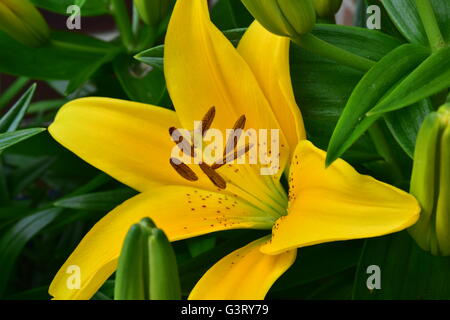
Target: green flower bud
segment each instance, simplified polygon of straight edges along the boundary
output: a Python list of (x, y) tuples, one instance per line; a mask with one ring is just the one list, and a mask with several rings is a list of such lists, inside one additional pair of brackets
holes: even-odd
[(120, 256), (116, 273), (115, 290), (114, 296), (115, 300), (146, 300), (146, 287), (144, 279), (145, 278), (144, 273), (148, 270), (145, 266), (143, 246), (144, 245), (142, 228), (139, 224), (135, 224), (130, 228), (124, 241)]
[(168, 14), (173, 6), (174, 2), (173, 0), (134, 0), (134, 3), (142, 20), (147, 24), (151, 26), (157, 26)]
[(6, 33), (16, 40), (30, 47), (37, 47), (43, 44), (48, 40), (50, 31), (46, 22), (40, 13), (29, 0), (0, 0), (0, 30)]
[(176, 258), (170, 243), (162, 230), (157, 228), (149, 218), (145, 218), (138, 224), (133, 225), (129, 230), (123, 244), (116, 273), (115, 289), (114, 300), (169, 300), (180, 299), (181, 295), (179, 279), (177, 267)]
[(424, 121), (417, 138), (410, 192), (416, 197), (421, 205), (422, 209), (421, 215), (417, 223), (409, 229), (410, 234), (421, 248), (435, 255), (450, 256), (450, 104), (444, 104), (439, 110), (428, 115)]
[(338, 12), (341, 6), (342, 2), (342, 0), (314, 0), (314, 4), (317, 15), (322, 18), (327, 18), (332, 17)]
[(164, 233), (161, 229), (154, 228), (151, 235), (148, 240), (149, 257), (150, 283), (150, 296), (152, 300), (177, 300), (181, 298), (181, 291), (179, 281), (176, 259), (175, 255), (169, 241)]
[(269, 31), (278, 35), (291, 37), (295, 37), (310, 32), (314, 26), (316, 21), (316, 16), (313, 1), (311, 0), (242, 0), (243, 3), (253, 16)]

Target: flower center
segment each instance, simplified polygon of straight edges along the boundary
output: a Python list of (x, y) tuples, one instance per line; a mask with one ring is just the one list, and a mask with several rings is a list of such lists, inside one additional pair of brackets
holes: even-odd
[[(217, 171), (221, 167), (237, 159), (250, 151), (253, 146), (252, 144), (246, 144), (238, 149), (238, 142), (246, 123), (246, 117), (243, 115), (238, 118), (228, 136), (226, 145), (223, 150), (222, 155), (219, 159), (210, 164), (200, 161), (199, 166), (201, 170), (209, 179), (214, 185), (220, 189), (226, 189), (227, 184), (225, 180)], [(194, 134), (191, 134), (191, 139), (186, 139), (176, 127), (170, 127), (169, 133), (175, 143), (182, 152), (184, 154), (193, 159), (197, 156), (197, 152), (202, 153), (201, 146), (200, 150), (194, 142)], [(178, 174), (185, 179), (193, 182), (198, 180), (197, 174), (186, 164), (179, 159), (171, 157), (169, 161), (171, 165)], [(214, 120), (216, 112), (214, 105), (208, 111), (200, 122), (201, 126), (201, 137), (204, 138), (211, 126)]]

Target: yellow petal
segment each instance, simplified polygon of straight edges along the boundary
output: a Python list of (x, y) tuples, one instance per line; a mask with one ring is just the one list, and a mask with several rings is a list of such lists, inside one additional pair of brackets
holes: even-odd
[[(247, 119), (245, 129), (264, 129), (268, 130), (280, 128), (269, 104), (252, 71), (243, 58), (226, 38), (212, 23), (209, 19), (207, 1), (199, 0), (178, 0), (173, 11), (165, 42), (165, 61), (164, 66), (167, 86), (182, 126), (186, 129), (192, 129), (195, 121), (200, 121), (213, 105), (216, 109), (216, 116), (211, 128), (222, 130), (231, 129), (240, 116), (245, 115)], [(224, 176), (244, 189), (257, 193), (256, 189), (264, 189), (269, 188), (261, 184), (266, 184), (272, 187), (272, 183), (258, 173), (259, 179), (242, 179), (241, 174), (235, 174), (236, 167), (224, 166), (218, 170)], [(280, 169), (276, 178), (281, 174), (289, 155), (288, 147), (284, 135), (280, 131)], [(250, 170), (258, 170), (259, 166), (238, 165), (240, 172), (245, 176), (250, 175)], [(267, 193), (264, 190), (259, 193)]]
[(266, 30), (259, 22), (255, 21), (248, 29), (239, 44), (238, 51), (245, 60), (252, 70), (257, 79), (259, 84), (267, 98), (292, 151), (294, 150), (299, 141), (306, 138), (305, 130), (302, 117), (294, 96), (291, 80), (289, 64), (289, 54), (290, 40), (289, 38), (276, 35)]
[[(139, 222), (144, 217), (151, 217), (158, 227), (164, 230), (171, 241), (179, 240), (217, 231), (241, 228), (270, 229), (274, 221), (273, 217), (269, 216), (263, 211), (238, 198), (199, 189), (177, 186), (168, 186), (153, 189), (149, 192), (143, 193), (127, 201), (108, 214), (95, 225), (84, 238), (56, 275), (48, 292), (57, 299), (89, 299), (115, 270), (122, 243), (128, 230), (132, 224)], [(78, 266), (81, 273), (81, 284), (80, 289), (70, 289), (67, 284), (72, 274), (67, 272), (70, 266)]]
[(189, 299), (194, 300), (260, 300), (264, 298), (275, 281), (294, 263), (296, 256), (296, 249), (276, 255), (268, 255), (261, 253), (260, 247), (267, 239), (267, 237), (255, 241), (244, 247), (235, 251), (223, 258), (210, 269), (205, 274), (196, 285), (190, 294)]
[(174, 9), (169, 26), (165, 42), (165, 73), (168, 89), (180, 120), (185, 129), (193, 128), (193, 122), (201, 119), (212, 106), (216, 106), (216, 118), (213, 124), (213, 128), (222, 129), (232, 128), (233, 124), (241, 115), (245, 114), (247, 118), (247, 127), (254, 128), (279, 128), (277, 124), (269, 105), (250, 68), (231, 43), (210, 21), (207, 1), (199, 0), (178, 0)]
[[(175, 112), (162, 108), (144, 104), (121, 100), (105, 98), (84, 98), (69, 102), (59, 111), (54, 122), (49, 128), (50, 134), (61, 144), (89, 163), (120, 181), (139, 191), (144, 191), (161, 184), (192, 184), (178, 175), (171, 166), (169, 161), (172, 149), (175, 145), (169, 134), (170, 127), (179, 125)], [(202, 179), (196, 186), (211, 186), (208, 180), (199, 174)]]
[(300, 143), (296, 151), (291, 165), (290, 188), (290, 203), (287, 216), (280, 218), (274, 226), (271, 240), (262, 247), (262, 252), (269, 254), (276, 254), (289, 249), (327, 242), (380, 236), (402, 230), (410, 226), (416, 222), (419, 216), (420, 208), (415, 198), (405, 192), (367, 176), (361, 175), (347, 163), (340, 159), (325, 170), (325, 152), (313, 146), (310, 142), (305, 141)]

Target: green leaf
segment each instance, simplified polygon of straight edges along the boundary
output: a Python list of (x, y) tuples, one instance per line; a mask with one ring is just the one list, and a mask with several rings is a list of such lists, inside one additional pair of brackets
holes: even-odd
[(60, 213), (62, 209), (58, 208), (52, 208), (37, 212), (20, 220), (12, 227), (0, 236), (0, 265), (2, 266), (0, 274), (0, 298), (4, 293), (10, 277), (11, 272), (13, 269), (17, 258), (23, 249), (26, 243), (44, 228), (50, 224), (56, 217)]
[(0, 135), (0, 151), (2, 151), (9, 147), (10, 147), (33, 136), (42, 132), (46, 130), (45, 128), (29, 128), (31, 129), (26, 129), (20, 130), (13, 132), (9, 132), (1, 134)]
[(108, 0), (96, 0), (82, 1), (78, 0), (74, 2), (74, 0), (31, 0), (35, 5), (44, 9), (64, 15), (68, 15), (67, 8), (72, 5), (81, 5), (81, 12), (80, 12), (82, 16), (94, 16), (106, 14), (109, 12), (108, 7)]
[(299, 249), (298, 254), (298, 258), (294, 264), (276, 283), (270, 291), (275, 292), (284, 290), (315, 281), (332, 275), (348, 269), (357, 265), (360, 257), (363, 243), (362, 241), (347, 241), (345, 242), (337, 242), (318, 245)]
[(211, 15), (211, 19), (216, 26), (221, 30), (224, 30), (237, 28), (248, 27), (252, 23), (254, 19), (251, 15), (247, 10), (240, 0), (219, 0), (212, 9)]
[(88, 81), (91, 77), (101, 66), (110, 61), (116, 56), (118, 52), (117, 50), (114, 50), (110, 53), (102, 56), (96, 59), (85, 67), (82, 71), (79, 72), (72, 78), (70, 80), (65, 91), (65, 94), (68, 95), (72, 93)]
[(245, 28), (234, 28), (236, 29), (232, 29), (223, 31), (223, 33), (232, 44), (236, 47), (237, 47), (240, 41), (247, 29)]
[[(383, 4), (391, 19), (402, 34), (409, 42), (417, 44), (428, 45), (428, 41), (426, 33), (417, 10), (415, 0), (383, 0)], [(450, 41), (450, 2), (447, 0), (426, 0), (431, 1), (439, 26), (444, 38), (447, 43)]]
[(186, 241), (188, 248), (189, 251), (192, 257), (195, 257), (214, 248), (216, 243), (216, 237), (211, 235), (207, 235), (207, 236), (188, 239)]
[(28, 109), (28, 113), (30, 114), (37, 113), (41, 113), (57, 109), (59, 108), (67, 102), (69, 102), (65, 99), (53, 99), (51, 100), (46, 100), (40, 101), (33, 103), (31, 103)]
[[(162, 71), (164, 70), (164, 58), (163, 60), (164, 54), (164, 45), (160, 45), (155, 47), (145, 50), (135, 55), (134, 58), (137, 60)], [(246, 30), (246, 28), (237, 28), (239, 29), (234, 29), (223, 31), (223, 33), (227, 38), (229, 40), (236, 46), (242, 37)]]
[(425, 99), (406, 109), (400, 110), (385, 114), (385, 121), (390, 131), (398, 143), (409, 157), (413, 160), (417, 135), (424, 119), (429, 113), (433, 111), (433, 107), (429, 99)]
[(86, 194), (69, 197), (58, 201), (53, 204), (57, 207), (75, 209), (83, 210), (104, 211), (108, 211), (112, 209), (123, 202), (123, 201), (127, 200), (136, 194), (136, 192), (130, 189), (126, 188), (116, 189), (116, 190)]
[(116, 48), (109, 43), (74, 32), (53, 32), (49, 43), (45, 46), (38, 48), (30, 48), (23, 45), (14, 40), (3, 33), (0, 33), (0, 72), (13, 75), (26, 76), (34, 79), (53, 80), (57, 79), (64, 80), (68, 80), (74, 78), (92, 68), (93, 63), (102, 59)]
[(8, 132), (15, 131), (18, 127), (23, 118), (24, 117), (32, 99), (36, 88), (36, 84), (33, 84), (21, 97), (14, 105), (4, 116), (0, 118), (0, 132)]
[(359, 26), (365, 28), (366, 26), (367, 20), (370, 16), (367, 12), (367, 7), (371, 5), (376, 5), (380, 7), (381, 13), (381, 31), (395, 37), (404, 42), (406, 42), (406, 40), (398, 30), (390, 18), (384, 6), (380, 6), (379, 0), (366, 0), (364, 1), (358, 1), (359, 11), (357, 11), (358, 16), (354, 20), (354, 25)]
[(390, 88), (428, 56), (429, 52), (425, 47), (410, 44), (406, 44), (397, 48), (388, 54), (365, 74), (352, 93), (341, 115), (334, 131), (328, 147), (327, 160), (328, 165), (343, 155), (352, 145), (379, 117), (365, 117), (365, 113), (373, 107)]
[(163, 58), (164, 56), (164, 45), (160, 45), (143, 51), (133, 57), (138, 60), (162, 71), (164, 70)]
[(417, 44), (428, 46), (428, 40), (427, 36), (416, 7), (415, 0), (384, 0), (383, 4), (389, 15), (391, 19), (398, 29), (407, 40), (412, 43)]
[[(331, 136), (344, 107), (354, 88), (363, 75), (360, 71), (343, 66), (300, 48), (295, 45), (291, 45), (291, 75), (295, 96), (302, 113), (309, 139), (317, 146), (323, 149), (327, 148)], [(361, 28), (330, 25), (317, 25), (313, 31), (313, 34), (326, 41), (352, 52), (377, 61), (402, 43), (398, 40), (382, 33)], [(380, 158), (367, 135), (365, 135), (345, 154), (345, 158), (351, 162), (372, 161)], [(361, 47), (361, 43), (366, 44)]]
[(372, 109), (367, 114), (372, 115), (380, 114), (406, 107), (450, 87), (450, 47), (446, 47), (439, 50), (431, 55), (403, 80), (397, 84), (395, 88)]
[[(377, 61), (379, 60), (392, 50), (402, 44), (400, 40), (375, 30), (369, 30), (365, 28), (361, 28), (349, 26), (323, 24), (316, 24), (313, 30), (314, 35), (341, 48), (345, 49), (371, 60)], [(364, 42), (364, 46), (360, 45)]]
[(445, 42), (448, 44), (450, 43), (450, 1), (446, 0), (431, 0), (432, 5), (442, 34)]
[(55, 162), (56, 158), (52, 157), (45, 157), (41, 159), (34, 159), (34, 161), (24, 167), (20, 168), (16, 170), (12, 173), (10, 178), (11, 184), (12, 195), (17, 195), (22, 191), (30, 184), (44, 175), (54, 162)]
[[(443, 299), (447, 300), (450, 299), (450, 274), (448, 271), (450, 268), (450, 257), (443, 257), (433, 256), (427, 252), (419, 248), (409, 235), (407, 231), (403, 231), (386, 237), (370, 239), (366, 240), (365, 247), (360, 261), (356, 278), (354, 285), (354, 299), (361, 299), (385, 300), (398, 299)], [(369, 290), (366, 285), (366, 281), (371, 274), (367, 274), (367, 268), (372, 265), (379, 266), (381, 271), (381, 290)]]
[(155, 105), (159, 105), (167, 93), (164, 75), (162, 70), (137, 61), (124, 54), (119, 56), (115, 59), (113, 64), (115, 73), (119, 80), (124, 90), (131, 100)]
[(1, 93), (0, 98), (0, 110), (6, 107), (7, 107), (8, 103), (21, 91), (29, 81), (30, 80), (26, 77), (18, 77), (8, 88)]

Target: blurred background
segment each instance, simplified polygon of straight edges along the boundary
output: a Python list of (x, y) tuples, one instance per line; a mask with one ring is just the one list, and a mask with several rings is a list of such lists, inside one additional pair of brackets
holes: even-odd
[[(104, 40), (109, 40), (115, 37), (119, 33), (115, 29), (115, 24), (113, 18), (109, 15), (103, 15), (105, 16), (87, 17), (82, 17), (82, 29), (78, 31), (74, 30), (76, 32), (85, 33)], [(337, 24), (352, 25), (354, 13), (356, 9), (356, 4), (358, 0), (344, 0), (341, 8), (336, 17)], [(40, 9), (52, 29), (61, 30), (67, 30), (66, 25), (66, 21), (67, 17), (44, 10)], [(53, 99), (60, 97), (59, 93), (53, 89), (44, 81), (38, 81), (39, 88), (34, 97), (35, 101)], [(17, 78), (9, 75), (0, 74), (0, 96)], [(130, 12), (131, 10), (132, 0), (127, 0)], [(0, 114), (1, 114), (7, 111), (7, 107), (0, 109)], [(217, 0), (210, 0), (210, 4), (214, 5)], [(22, 91), (16, 95), (19, 96), (24, 92)], [(25, 90), (26, 85), (23, 85)]]

